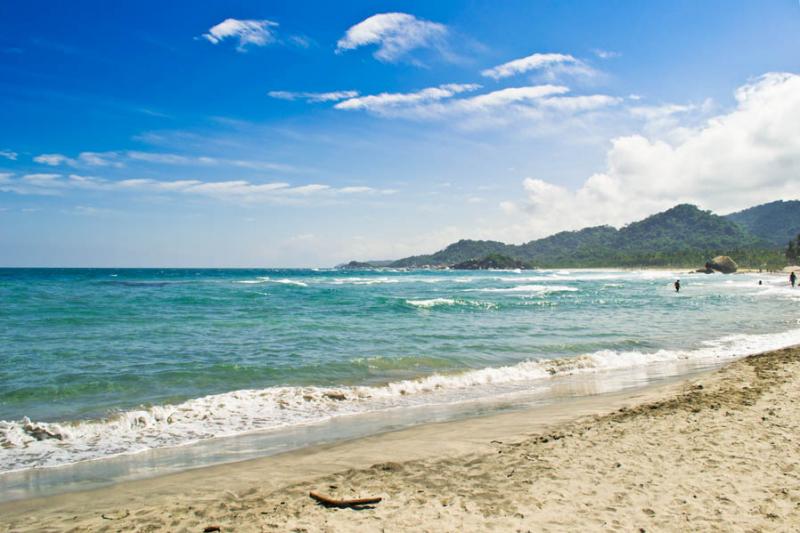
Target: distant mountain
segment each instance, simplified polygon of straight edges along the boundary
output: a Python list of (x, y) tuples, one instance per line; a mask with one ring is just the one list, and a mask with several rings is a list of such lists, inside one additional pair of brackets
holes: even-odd
[(752, 235), (745, 229), (725, 218), (688, 204), (682, 204), (663, 212), (651, 216), (641, 221), (632, 223), (620, 230), (618, 234), (619, 240), (617, 245), (628, 251), (665, 252), (673, 252), (677, 250), (720, 250), (766, 246), (765, 242)]
[(480, 259), (491, 254), (512, 255), (506, 252), (509, 245), (497, 241), (465, 240), (461, 240), (456, 243), (450, 245), (445, 249), (430, 255), (413, 256), (395, 261), (389, 266), (397, 267), (436, 266), (450, 265), (463, 262), (474, 259)]
[(594, 264), (603, 259), (597, 253), (604, 255), (616, 245), (618, 238), (618, 230), (610, 226), (599, 226), (582, 229), (578, 231), (567, 231), (558, 233), (546, 238), (535, 240), (519, 246), (512, 246), (515, 250), (512, 256), (541, 266), (577, 264)]
[(795, 238), (800, 232), (800, 201), (796, 200), (790, 201), (782, 201), (777, 201), (753, 207), (725, 216), (728, 220), (736, 222), (752, 234), (775, 245), (785, 247), (789, 241)]
[[(509, 245), (496, 241), (461, 240), (434, 254), (408, 257), (391, 263), (392, 267), (450, 266), (498, 254), (539, 267), (663, 266), (701, 266), (709, 259), (717, 255), (732, 255), (743, 267), (777, 266), (782, 260), (782, 244), (750, 231), (746, 225), (733, 219), (733, 215), (723, 217), (689, 204), (682, 204), (619, 229), (608, 226), (600, 226), (559, 233), (520, 245)], [(772, 220), (772, 215), (761, 215), (764, 220)], [(752, 208), (759, 209), (773, 204)]]
[(365, 270), (369, 269), (376, 268), (372, 263), (368, 262), (351, 261), (345, 264), (337, 265), (336, 268), (343, 270)]

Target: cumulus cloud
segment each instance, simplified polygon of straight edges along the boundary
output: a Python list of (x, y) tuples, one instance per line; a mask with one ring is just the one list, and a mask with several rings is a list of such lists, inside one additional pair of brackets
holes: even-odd
[(531, 71), (539, 71), (550, 79), (554, 79), (560, 74), (581, 75), (589, 77), (596, 75), (596, 71), (580, 60), (568, 54), (552, 53), (535, 53), (528, 56), (510, 61), (482, 71), (481, 75), (497, 80), (517, 75)]
[(248, 46), (265, 46), (275, 41), (274, 28), (278, 26), (278, 23), (268, 20), (242, 20), (229, 18), (211, 28), (201, 36), (215, 45), (226, 39), (233, 39), (238, 40), (237, 51), (244, 52)]
[(18, 155), (17, 153), (9, 150), (0, 150), (0, 158), (4, 158), (13, 161), (17, 159)]
[(338, 101), (353, 98), (358, 96), (360, 92), (353, 90), (346, 90), (342, 91), (322, 92), (303, 92), (281, 91), (271, 91), (267, 94), (273, 98), (292, 101), (295, 100), (303, 100), (314, 103)]
[(355, 49), (362, 46), (377, 45), (377, 49), (373, 54), (376, 59), (386, 62), (395, 62), (407, 55), (410, 51), (420, 48), (442, 48), (448, 31), (445, 25), (417, 18), (412, 15), (404, 13), (384, 13), (374, 15), (349, 28), (345, 34), (337, 43), (337, 53)]
[(683, 127), (677, 141), (667, 138), (646, 138), (642, 134), (615, 138), (607, 155), (607, 169), (589, 177), (576, 191), (536, 178), (526, 178), (522, 184), (526, 197), (524, 201), (502, 203), (501, 208), (527, 220), (515, 228), (515, 235), (525, 240), (562, 230), (607, 223), (621, 225), (684, 202), (694, 203), (721, 213), (727, 213), (760, 203), (781, 199), (800, 199), (800, 75), (786, 73), (769, 73), (742, 86), (735, 92), (736, 106), (728, 112), (714, 116), (696, 127)]

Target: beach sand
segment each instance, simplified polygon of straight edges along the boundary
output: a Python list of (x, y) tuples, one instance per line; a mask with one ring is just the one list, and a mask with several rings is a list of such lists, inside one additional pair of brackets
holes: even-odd
[[(153, 479), (121, 483), (110, 488), (0, 504), (0, 531), (200, 531), (216, 525), (223, 531), (578, 531), (601, 530), (636, 531), (798, 531), (800, 527), (800, 348), (792, 348), (744, 358), (720, 369), (677, 383), (632, 392), (577, 399), (537, 409), (424, 426), (332, 445), (316, 447), (262, 459), (200, 469)], [(384, 501), (359, 510), (322, 507), (307, 496), (312, 489), (340, 498), (380, 496)]]

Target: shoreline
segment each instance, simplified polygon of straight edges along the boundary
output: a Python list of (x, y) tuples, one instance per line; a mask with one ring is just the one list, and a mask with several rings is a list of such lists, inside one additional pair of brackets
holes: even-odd
[[(797, 410), (800, 379), (800, 348), (794, 347), (739, 359), (711, 372), (696, 374), (676, 382), (634, 390), (573, 399), (538, 408), (441, 423), (434, 423), (337, 443), (314, 446), (269, 457), (196, 469), (84, 492), (75, 492), (0, 504), (0, 531), (121, 529), (126, 530), (195, 529), (220, 524), (224, 530), (251, 531), (292, 529), (343, 531), (357, 527), (371, 531), (384, 524), (399, 528), (421, 523), (433, 530), (503, 528), (606, 528), (614, 525), (672, 530), (678, 512), (692, 530), (737, 525), (736, 518), (766, 529), (800, 523), (800, 504), (784, 505), (779, 502), (799, 502), (800, 451), (795, 444), (800, 434)], [(335, 497), (383, 496), (384, 501), (368, 511), (330, 510), (314, 504), (307, 497), (308, 490), (321, 490)], [(778, 487), (770, 498), (755, 489), (763, 485)], [(713, 505), (716, 515), (702, 519), (703, 505)], [(760, 468), (774, 461), (787, 463), (776, 469)], [(757, 513), (746, 506), (763, 499)], [(784, 442), (787, 449), (776, 452), (776, 441)], [(637, 487), (632, 479), (647, 480)]]
[[(6, 488), (28, 486), (30, 495), (19, 497), (5, 495), (0, 500), (0, 506), (32, 500), (43, 500), (76, 493), (100, 491), (129, 483), (146, 482), (168, 477), (243, 464), (251, 464), (291, 455), (303, 456), (321, 450), (396, 434), (398, 439), (414, 439), (416, 435), (446, 429), (457, 441), (466, 432), (462, 426), (485, 426), (488, 431), (506, 431), (524, 417), (526, 423), (574, 417), (582, 413), (601, 411), (614, 402), (640, 397), (716, 370), (726, 363), (716, 362), (697, 366), (683, 365), (680, 370), (668, 363), (666, 370), (657, 363), (642, 367), (635, 367), (585, 374), (579, 371), (551, 377), (544, 388), (534, 393), (509, 393), (496, 398), (486, 397), (444, 406), (435, 404), (358, 414), (352, 419), (346, 416), (290, 429), (260, 430), (237, 435), (224, 436), (178, 446), (159, 448), (60, 465), (14, 471), (3, 473), (14, 477)], [(206, 456), (220, 457), (209, 461), (186, 459)], [(54, 491), (59, 479), (70, 484)], [(639, 382), (641, 370), (649, 373), (645, 382)], [(120, 479), (110, 472), (127, 472)], [(436, 452), (420, 447), (419, 452)], [(29, 488), (42, 485), (45, 490)], [(611, 376), (615, 385), (607, 382)], [(508, 422), (496, 423), (507, 418)]]

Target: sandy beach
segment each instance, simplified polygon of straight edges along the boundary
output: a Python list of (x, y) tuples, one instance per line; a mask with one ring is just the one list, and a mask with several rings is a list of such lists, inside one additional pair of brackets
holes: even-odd
[[(680, 382), (639, 391), (578, 399), (539, 409), (419, 427), (333, 445), (312, 448), (268, 458), (195, 470), (148, 480), (123, 483), (104, 489), (8, 503), (0, 505), (0, 531), (201, 531), (213, 525), (224, 531), (559, 531), (572, 530), (667, 531), (796, 531), (800, 525), (800, 347), (750, 356), (717, 370)], [(382, 502), (357, 510), (322, 507), (307, 496), (313, 489), (337, 498), (382, 497)]]

